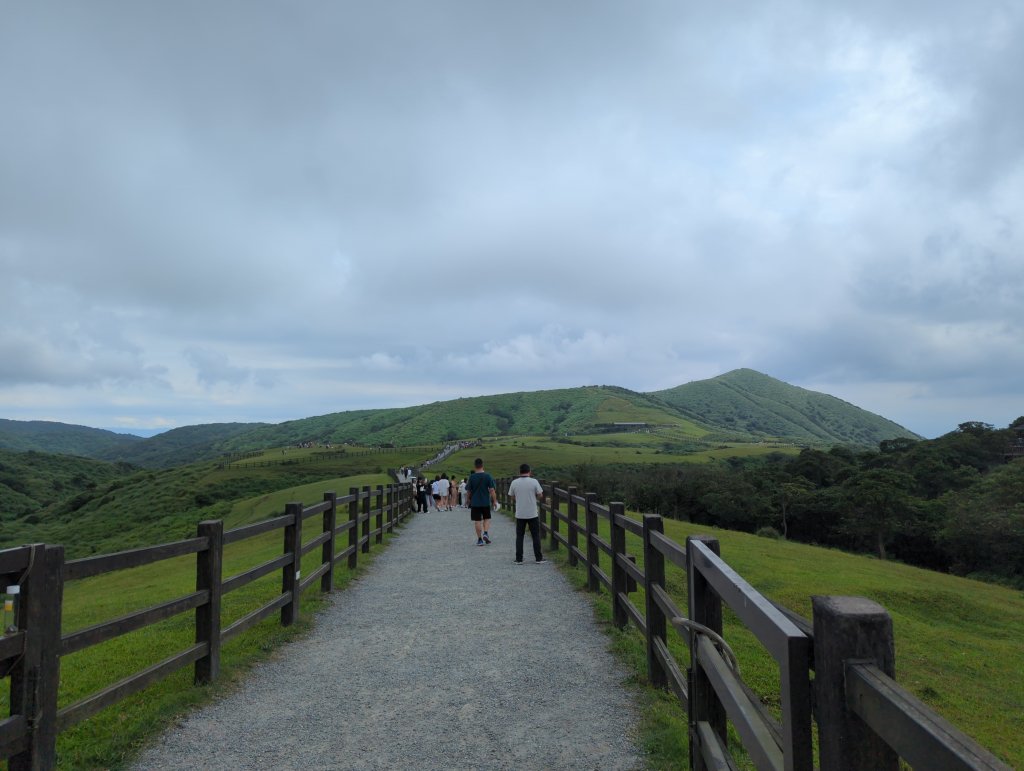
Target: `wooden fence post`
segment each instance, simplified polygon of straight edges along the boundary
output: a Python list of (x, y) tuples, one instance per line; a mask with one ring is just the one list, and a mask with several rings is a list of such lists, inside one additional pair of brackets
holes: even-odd
[[(697, 723), (706, 721), (718, 737), (723, 747), (727, 745), (727, 716), (725, 710), (698, 659), (698, 632), (691, 629), (689, 637), (691, 660), (688, 675), (690, 746), (691, 768), (702, 771), (707, 768), (698, 749)], [(707, 536), (688, 536), (687, 541), (688, 591), (688, 611), (690, 620), (706, 627), (721, 636), (723, 628), (721, 599), (696, 567), (691, 542), (700, 541), (714, 553), (720, 555), (719, 539)]]
[[(627, 573), (620, 563), (618, 558), (626, 559), (626, 530), (615, 522), (616, 515), (625, 516), (625, 507), (623, 502), (610, 502), (609, 508), (611, 559), (611, 592), (613, 623), (617, 628), (624, 628), (628, 623), (628, 618), (626, 610), (620, 598), (620, 594), (626, 595), (627, 591)], [(650, 623), (648, 619), (648, 629), (650, 635)]]
[[(561, 507), (558, 501), (558, 482), (552, 480), (551, 485), (551, 497), (548, 502), (548, 511), (551, 517), (551, 526), (556, 529), (552, 529), (551, 546), (554, 550), (558, 548), (558, 543), (554, 537), (554, 533), (558, 531), (562, 522), (558, 517)], [(544, 493), (547, 494), (547, 489)]]
[(11, 671), (10, 696), (10, 713), (25, 715), (29, 723), (26, 749), (8, 759), (9, 771), (24, 771), (56, 768), (57, 698), (60, 676), (61, 624), (64, 552), (63, 547), (33, 544), (30, 566), (22, 581), (17, 627), (26, 634), (24, 653)]
[(389, 533), (393, 533), (394, 528), (393, 524), (394, 520), (394, 510), (395, 496), (394, 483), (387, 485), (386, 494), (386, 503), (385, 530)]
[(208, 684), (218, 678), (220, 664), (222, 575), (223, 553), (223, 520), (208, 520), (198, 523), (197, 536), (208, 538), (208, 549), (196, 553), (196, 591), (206, 591), (210, 594), (207, 602), (195, 609), (195, 643), (208, 643), (208, 654), (197, 660), (194, 666), (194, 684)]
[(330, 533), (329, 538), (322, 546), (321, 564), (328, 564), (327, 571), (321, 578), (321, 592), (333, 592), (334, 576), (334, 565), (336, 550), (337, 501), (337, 494), (333, 491), (324, 492), (324, 500), (329, 503), (329, 507), (323, 514), (323, 532)]
[(557, 515), (557, 497), (555, 492), (558, 482), (554, 480), (550, 481), (551, 497), (551, 503), (549, 509), (549, 518), (550, 522), (549, 537), (549, 551), (557, 551), (560, 545), (557, 537), (560, 530), (560, 521)]
[(857, 597), (812, 596), (815, 674), (813, 682), (819, 731), (819, 760), (822, 771), (846, 770), (851, 771), (896, 771), (899, 767), (898, 755), (860, 719), (847, 708), (845, 682), (845, 662), (851, 659), (871, 661), (888, 676), (894, 677), (895, 663), (893, 630), (891, 617), (882, 606), (868, 599)]
[(567, 503), (568, 532), (567, 534), (569, 543), (569, 565), (573, 567), (577, 566), (578, 562), (578, 556), (576, 551), (578, 547), (578, 508), (574, 498), (577, 494), (577, 489), (574, 485), (567, 488), (568, 504)]
[(655, 640), (659, 639), (666, 644), (667, 620), (664, 613), (655, 600), (654, 586), (665, 588), (665, 567), (663, 554), (652, 545), (651, 532), (664, 533), (663, 517), (646, 513), (643, 517), (643, 535), (645, 610), (647, 625), (646, 650), (649, 680), (653, 686), (661, 688), (667, 686), (667, 676), (660, 660), (656, 654)]
[(291, 601), (281, 607), (281, 625), (286, 626), (292, 625), (299, 617), (301, 565), (302, 524), (303, 504), (296, 502), (286, 503), (286, 514), (293, 517), (292, 524), (287, 525), (284, 529), (284, 553), (292, 553), (293, 560), (282, 568), (282, 594), (291, 594)]
[(585, 513), (587, 566), (588, 578), (588, 590), (595, 592), (600, 591), (600, 581), (595, 569), (599, 567), (599, 547), (594, 539), (598, 532), (598, 516), (594, 508), (597, 497), (595, 493), (587, 492), (585, 496)]
[(358, 497), (359, 489), (355, 487), (349, 487), (349, 495), (352, 499), (349, 504), (349, 521), (351, 525), (348, 532), (348, 546), (351, 550), (348, 559), (348, 569), (355, 570), (357, 566), (357, 557), (359, 549), (358, 545), (359, 535), (359, 508)]
[(369, 554), (371, 547), (371, 539), (370, 535), (372, 526), (371, 518), (371, 490), (370, 486), (364, 486), (362, 489), (363, 496), (361, 517), (363, 520), (362, 537), (365, 541), (362, 547), (362, 552)]
[(375, 543), (379, 545), (383, 542), (384, 526), (384, 511), (385, 497), (383, 485), (377, 485), (375, 498), (376, 500), (376, 520), (374, 529), (376, 530)]

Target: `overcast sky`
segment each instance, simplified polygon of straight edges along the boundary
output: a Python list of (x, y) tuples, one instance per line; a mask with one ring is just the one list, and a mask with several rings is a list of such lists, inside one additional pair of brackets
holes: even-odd
[(1024, 7), (1018, 0), (829, 0), (720, 3), (482, 0), (78, 2), (0, 0), (0, 418), (50, 420), (123, 430), (228, 421), (278, 421), (357, 408), (414, 405), (463, 396), (599, 384), (650, 392), (746, 366), (803, 387), (833, 394), (931, 438), (972, 419), (1004, 426), (1024, 412)]

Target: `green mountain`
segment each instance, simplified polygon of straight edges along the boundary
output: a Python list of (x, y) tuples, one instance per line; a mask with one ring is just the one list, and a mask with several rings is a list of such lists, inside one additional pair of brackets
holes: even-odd
[(682, 414), (729, 431), (745, 433), (757, 437), (773, 437), (804, 443), (827, 444), (851, 444), (875, 447), (882, 440), (897, 438), (920, 439), (918, 435), (891, 421), (832, 396), (797, 387), (750, 369), (737, 369), (714, 378), (690, 383), (650, 394), (671, 405)]
[(414, 407), (342, 412), (265, 426), (222, 443), (221, 451), (240, 452), (312, 440), (340, 444), (344, 443), (409, 445), (440, 442), (450, 439), (505, 435), (580, 434), (608, 430), (617, 422), (639, 422), (668, 427), (694, 437), (706, 434), (708, 429), (692, 419), (683, 416), (667, 405), (644, 394), (613, 386), (590, 386), (576, 388), (464, 398)]
[(141, 437), (88, 427), (49, 421), (21, 421), (0, 419), (0, 448), (20, 452), (32, 450), (41, 452), (89, 457), (98, 457), (104, 453), (130, 452), (131, 448), (144, 441)]
[(148, 468), (164, 468), (218, 458), (225, 453), (221, 446), (235, 437), (255, 431), (267, 424), (255, 423), (216, 423), (180, 427), (134, 443), (128, 448), (118, 447), (97, 451), (93, 455), (98, 458), (113, 461), (125, 461)]
[(641, 423), (660, 432), (665, 441), (759, 441), (768, 438), (815, 445), (847, 444), (875, 447), (884, 439), (920, 438), (897, 424), (828, 395), (802, 389), (746, 368), (711, 379), (645, 394), (614, 386), (593, 386), (456, 399), (413, 407), (347, 411), (273, 424), (249, 423), (221, 423), (181, 427), (146, 439), (61, 423), (0, 421), (0, 448), (69, 454), (130, 463), (148, 468), (164, 468), (272, 447), (312, 441), (318, 443), (404, 446), (439, 443), (446, 440), (507, 435), (577, 436), (627, 430), (620, 424)]

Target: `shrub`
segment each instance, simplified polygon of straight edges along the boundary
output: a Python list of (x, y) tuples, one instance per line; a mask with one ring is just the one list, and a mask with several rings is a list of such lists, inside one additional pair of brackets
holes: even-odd
[(781, 540), (781, 534), (773, 527), (769, 526), (765, 526), (760, 528), (756, 531), (756, 535), (760, 537), (768, 538), (777, 540)]

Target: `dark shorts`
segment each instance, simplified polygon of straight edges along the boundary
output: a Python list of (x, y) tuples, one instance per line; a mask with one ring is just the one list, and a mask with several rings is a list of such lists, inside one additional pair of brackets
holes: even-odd
[(491, 506), (473, 506), (470, 511), (471, 521), (478, 521), (487, 520), (491, 519)]

